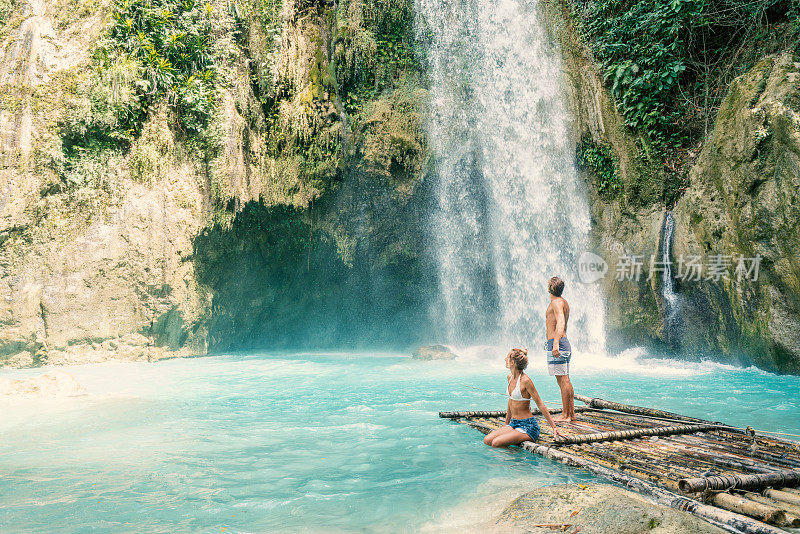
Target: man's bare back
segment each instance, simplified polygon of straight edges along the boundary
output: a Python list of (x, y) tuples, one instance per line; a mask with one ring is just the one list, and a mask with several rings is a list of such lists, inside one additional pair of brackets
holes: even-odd
[(563, 335), (566, 335), (567, 325), (569, 318), (569, 303), (562, 297), (553, 297), (546, 311), (546, 331), (548, 339), (553, 339), (555, 336), (557, 328), (557, 317), (560, 311), (563, 315), (564, 320), (563, 331)]

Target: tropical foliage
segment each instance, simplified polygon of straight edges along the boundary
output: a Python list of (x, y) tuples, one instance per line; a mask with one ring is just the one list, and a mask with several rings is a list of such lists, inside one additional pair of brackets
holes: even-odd
[(708, 134), (710, 118), (714, 116), (731, 80), (749, 68), (765, 54), (797, 46), (800, 23), (800, 7), (792, 0), (645, 0), (632, 2), (628, 0), (577, 0), (576, 4), (583, 34), (603, 68), (604, 76), (628, 125), (646, 135), (657, 147), (684, 146)]
[(611, 145), (606, 143), (596, 143), (588, 136), (582, 139), (577, 148), (577, 161), (579, 166), (592, 172), (596, 180), (595, 187), (602, 198), (609, 200), (616, 198), (622, 191), (622, 183), (619, 175), (617, 158)]
[(800, 2), (788, 0), (574, 0), (573, 6), (578, 18), (581, 32), (601, 67), (603, 76), (627, 125), (640, 134), (650, 153), (663, 163), (663, 200), (667, 207), (675, 203), (686, 186), (689, 166), (699, 152), (698, 147), (709, 135), (719, 107), (733, 78), (747, 71), (764, 55), (790, 49), (800, 50)]
[(137, 97), (135, 106), (128, 110), (121, 124), (126, 135), (133, 136), (139, 133), (145, 115), (155, 103), (164, 100), (174, 108), (179, 124), (187, 134), (197, 134), (206, 126), (213, 112), (215, 95), (214, 83), (217, 77), (213, 41), (213, 8), (211, 4), (195, 0), (116, 0), (114, 7), (111, 39), (114, 49), (121, 51), (141, 65), (141, 75), (135, 84)]

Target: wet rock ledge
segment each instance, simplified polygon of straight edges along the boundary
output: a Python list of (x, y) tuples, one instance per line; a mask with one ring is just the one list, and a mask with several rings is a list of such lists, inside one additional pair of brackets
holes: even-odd
[(637, 534), (641, 533), (664, 534), (720, 534), (724, 531), (687, 513), (652, 503), (640, 495), (615, 486), (603, 484), (582, 485), (578, 484), (560, 484), (542, 488), (523, 494), (506, 507), (495, 521), (484, 526), (494, 532), (524, 532), (531, 533), (560, 532), (590, 534)]

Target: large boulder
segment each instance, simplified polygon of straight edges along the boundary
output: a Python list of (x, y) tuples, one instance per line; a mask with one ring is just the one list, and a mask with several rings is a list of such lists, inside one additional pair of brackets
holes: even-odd
[(491, 532), (521, 532), (536, 533), (555, 532), (551, 528), (540, 525), (570, 525), (562, 531), (586, 534), (636, 534), (641, 533), (664, 534), (720, 534), (724, 531), (687, 513), (652, 503), (640, 495), (615, 486), (603, 484), (582, 485), (574, 484), (561, 484), (542, 488), (523, 494), (506, 507), (494, 523), (486, 526)]

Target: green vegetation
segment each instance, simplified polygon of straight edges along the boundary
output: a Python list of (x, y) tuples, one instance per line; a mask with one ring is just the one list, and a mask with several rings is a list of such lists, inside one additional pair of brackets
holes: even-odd
[[(92, 54), (91, 72), (83, 76), (76, 89), (77, 98), (73, 100), (60, 124), (62, 155), (52, 158), (51, 165), (62, 176), (62, 189), (86, 186), (98, 187), (108, 183), (109, 163), (127, 154), (141, 136), (148, 120), (161, 111), (165, 116), (158, 127), (166, 125), (186, 153), (212, 154), (216, 144), (212, 122), (217, 107), (220, 65), (225, 56), (219, 38), (229, 31), (228, 15), (220, 13), (216, 4), (194, 0), (116, 0), (113, 6), (109, 30)], [(165, 165), (164, 143), (156, 148), (139, 146), (132, 156), (131, 175), (141, 181), (150, 181), (152, 173)]]
[[(416, 167), (409, 172), (417, 172), (418, 159), (408, 151), (417, 148), (416, 110), (399, 102), (407, 100), (407, 84), (421, 69), (415, 53), (413, 29), (413, 2), (409, 0), (381, 0), (377, 2), (346, 0), (339, 2), (301, 2), (281, 7), (281, 0), (252, 0), (237, 10), (237, 28), (241, 30), (237, 41), (249, 57), (250, 83), (266, 122), (263, 155), (281, 178), (293, 203), (304, 206), (338, 188), (341, 183), (343, 169), (377, 146), (395, 148), (405, 153), (377, 156), (366, 163), (382, 177), (388, 167), (395, 174), (409, 174), (401, 166), (408, 163)], [(400, 123), (408, 124), (412, 130), (403, 138), (394, 135)], [(392, 125), (381, 125), (380, 121), (391, 121)]]
[(611, 200), (619, 196), (622, 191), (622, 185), (619, 173), (617, 158), (612, 146), (606, 143), (595, 143), (591, 137), (587, 136), (582, 139), (577, 148), (577, 161), (579, 166), (592, 172), (596, 180), (596, 188), (602, 198), (606, 200)]
[(339, 85), (339, 92), (347, 112), (352, 113), (361, 110), (365, 104), (387, 89), (392, 89), (403, 75), (412, 72), (421, 73), (420, 59), (414, 45), (413, 23), (414, 17), (412, 0), (381, 0), (372, 5), (356, 0), (339, 3), (337, 11), (337, 38), (335, 46), (336, 77)]
[(706, 122), (714, 116), (731, 80), (753, 66), (763, 55), (796, 46), (800, 27), (800, 8), (790, 0), (683, 0), (630, 2), (626, 0), (579, 0), (578, 4), (583, 34), (603, 68), (605, 79), (609, 84), (628, 125), (647, 135), (657, 145), (680, 145), (692, 141), (692, 135), (705, 132)]
[(16, 4), (16, 0), (0, 0), (0, 27), (3, 27), (6, 23), (10, 16), (13, 12)]
[[(216, 93), (214, 85), (217, 75), (214, 41), (214, 9), (211, 4), (194, 0), (117, 0), (114, 5), (113, 20), (110, 36), (113, 50), (122, 52), (129, 58), (138, 62), (141, 67), (140, 78), (135, 81), (136, 95), (135, 104), (121, 117), (120, 126), (126, 135), (135, 136), (140, 133), (144, 118), (157, 102), (166, 101), (174, 108), (178, 126), (188, 135), (198, 135), (207, 124), (213, 112)], [(108, 50), (101, 50), (101, 67), (108, 68), (113, 57)]]
[(732, 80), (750, 68), (765, 55), (789, 49), (800, 50), (800, 5), (792, 0), (646, 0), (635, 2), (627, 0), (575, 0), (573, 5), (582, 34), (602, 68), (602, 73), (628, 126), (644, 137), (665, 167), (668, 183), (664, 183), (665, 203), (673, 203), (685, 186), (687, 168), (697, 153), (696, 147), (709, 135), (715, 116)]
[[(62, 191), (108, 183), (104, 170), (129, 170), (131, 178), (146, 183), (160, 176), (178, 160), (193, 160), (208, 176), (209, 192), (217, 208), (237, 206), (237, 173), (248, 173), (249, 191), (269, 190), (270, 202), (284, 202), (302, 207), (340, 187), (344, 169), (360, 166), (405, 196), (412, 190), (426, 158), (417, 93), (421, 68), (414, 48), (413, 0), (345, 0), (338, 2), (299, 1), (284, 5), (283, 0), (241, 0), (233, 4), (216, 0), (114, 0), (108, 31), (92, 52), (91, 68), (82, 70), (71, 98), (58, 122), (58, 141), (50, 144), (42, 160), (60, 176), (60, 186), (48, 190)], [(223, 131), (236, 153), (220, 152)], [(86, 0), (69, 0), (78, 7)]]

